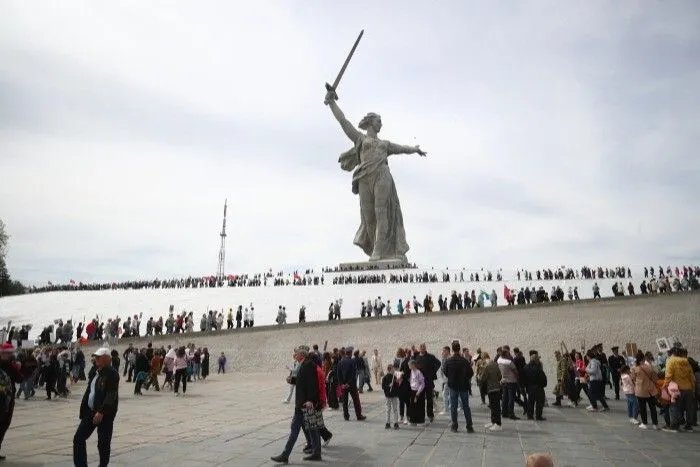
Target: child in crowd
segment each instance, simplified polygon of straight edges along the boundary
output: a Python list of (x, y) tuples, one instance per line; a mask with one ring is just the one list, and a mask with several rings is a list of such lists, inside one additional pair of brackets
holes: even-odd
[(639, 412), (638, 402), (635, 393), (634, 383), (631, 378), (630, 369), (627, 365), (623, 365), (620, 369), (620, 377), (622, 389), (627, 401), (627, 411), (630, 423), (639, 425), (639, 422), (637, 419)]
[(226, 374), (225, 373), (226, 359), (224, 352), (221, 352), (221, 354), (218, 359), (218, 367), (217, 374), (222, 373)]
[(392, 419), (394, 429), (399, 429), (398, 419), (399, 397), (399, 391), (400, 381), (395, 375), (395, 370), (393, 365), (388, 365), (386, 372), (381, 381), (386, 400), (386, 422), (385, 429), (390, 429)]

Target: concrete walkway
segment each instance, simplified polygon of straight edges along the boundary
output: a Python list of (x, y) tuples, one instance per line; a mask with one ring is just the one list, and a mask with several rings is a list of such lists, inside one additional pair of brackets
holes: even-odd
[[(402, 426), (398, 431), (384, 429), (384, 400), (380, 391), (361, 394), (367, 421), (344, 421), (340, 411), (325, 412), (326, 425), (335, 434), (330, 445), (323, 449), (324, 464), (355, 466), (523, 466), (526, 455), (536, 452), (552, 453), (558, 466), (635, 466), (646, 465), (685, 466), (700, 465), (700, 432), (671, 434), (649, 430), (642, 431), (628, 423), (624, 401), (611, 401), (612, 412), (588, 413), (583, 408), (545, 408), (546, 422), (505, 421), (503, 432), (490, 434), (483, 427), (488, 421), (488, 410), (477, 397), (471, 399), (476, 434), (467, 434), (460, 418), (461, 432), (451, 434), (447, 418), (439, 415), (434, 423), (424, 428)], [(186, 398), (177, 398), (170, 392), (147, 391), (143, 397), (133, 396), (133, 384), (122, 382), (120, 388), (120, 405), (112, 446), (112, 466), (162, 465), (193, 466), (233, 465), (244, 466), (272, 465), (268, 457), (281, 453), (287, 438), (292, 407), (280, 402), (287, 389), (282, 378), (268, 374), (215, 374), (205, 383), (189, 384)], [(78, 408), (85, 384), (81, 382), (67, 400), (45, 401), (43, 393), (37, 393), (35, 400), (18, 401), (13, 422), (4, 442), (3, 453), (7, 458), (3, 465), (37, 465), (72, 466), (72, 439), (77, 423)], [(97, 465), (96, 432), (88, 443), (89, 464)], [(303, 434), (289, 462), (302, 465)]]

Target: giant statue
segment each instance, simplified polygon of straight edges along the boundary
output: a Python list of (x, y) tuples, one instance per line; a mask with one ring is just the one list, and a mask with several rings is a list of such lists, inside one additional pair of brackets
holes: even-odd
[(398, 154), (415, 154), (426, 156), (425, 152), (418, 146), (404, 146), (380, 139), (378, 135), (382, 126), (381, 116), (375, 113), (369, 113), (358, 123), (359, 130), (347, 120), (337, 103), (338, 96), (336, 90), (339, 82), (362, 36), (361, 32), (333, 85), (327, 84), (324, 104), (328, 106), (344, 132), (354, 145), (351, 149), (341, 154), (339, 162), (344, 171), (353, 171), (352, 184), (352, 193), (359, 195), (361, 222), (353, 243), (359, 246), (369, 257), (370, 262), (381, 261), (407, 263), (406, 253), (409, 249), (406, 239), (401, 208), (395, 184), (388, 165), (388, 156)]

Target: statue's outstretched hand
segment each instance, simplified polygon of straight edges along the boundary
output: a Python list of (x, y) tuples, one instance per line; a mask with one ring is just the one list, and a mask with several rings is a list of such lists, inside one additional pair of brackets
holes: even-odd
[(419, 148), (421, 147), (418, 145), (416, 145), (415, 148), (416, 153), (423, 157), (427, 156), (427, 152), (426, 152)]

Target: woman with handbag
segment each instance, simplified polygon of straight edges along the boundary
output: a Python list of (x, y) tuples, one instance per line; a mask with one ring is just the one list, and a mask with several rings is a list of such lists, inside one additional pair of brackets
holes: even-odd
[(648, 420), (647, 411), (647, 405), (651, 413), (651, 420), (654, 429), (658, 429), (658, 417), (656, 407), (656, 397), (658, 393), (656, 385), (656, 375), (653, 368), (644, 361), (644, 355), (641, 351), (636, 354), (636, 365), (630, 371), (630, 375), (635, 388), (635, 395), (637, 399), (642, 423), (638, 425), (640, 429), (647, 429)]

